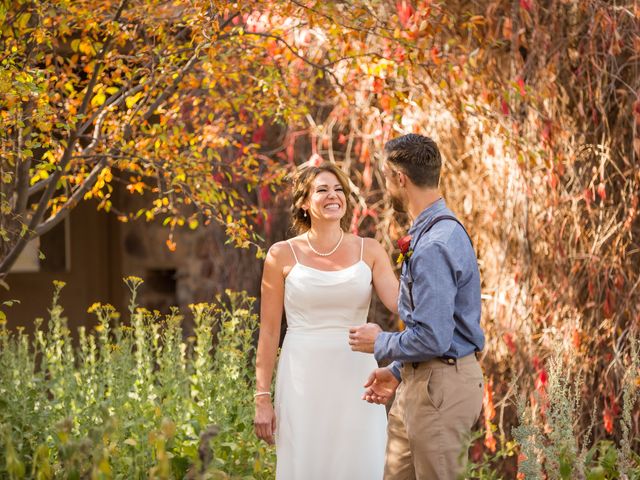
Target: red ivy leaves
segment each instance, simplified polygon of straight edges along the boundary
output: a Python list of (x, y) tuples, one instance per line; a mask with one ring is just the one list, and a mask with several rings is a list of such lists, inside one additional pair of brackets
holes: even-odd
[(605, 407), (603, 411), (603, 424), (606, 432), (611, 435), (614, 429), (614, 424), (615, 418), (619, 415), (620, 411), (620, 407), (616, 399), (614, 394), (610, 394), (604, 401)]
[(519, 6), (527, 11), (531, 11), (532, 7), (532, 3), (531, 0), (520, 0), (519, 4), (521, 5)]
[(403, 28), (407, 27), (410, 19), (414, 12), (413, 6), (412, 6), (410, 1), (406, 0), (400, 0), (396, 2), (396, 6), (398, 13), (398, 17)]

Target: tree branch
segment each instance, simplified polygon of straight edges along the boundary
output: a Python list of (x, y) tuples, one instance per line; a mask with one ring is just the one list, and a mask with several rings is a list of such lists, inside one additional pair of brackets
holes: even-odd
[(103, 156), (100, 160), (94, 167), (82, 184), (74, 191), (72, 195), (59, 210), (57, 214), (51, 217), (36, 227), (35, 232), (35, 236), (40, 236), (49, 231), (57, 225), (69, 215), (70, 211), (74, 208), (84, 195), (95, 183), (100, 173), (105, 167), (107, 163), (107, 156)]
[[(34, 237), (37, 227), (42, 220), (55, 190), (58, 181), (65, 170), (67, 165), (71, 158), (73, 150), (77, 141), (83, 130), (76, 129), (69, 137), (66, 148), (64, 152), (57, 170), (53, 173), (51, 182), (47, 184), (45, 190), (31, 219), (27, 228), (27, 233), (21, 236), (9, 252), (0, 263), (0, 278), (5, 276), (24, 248), (29, 240)], [(85, 114), (93, 94), (93, 90), (97, 82), (98, 75), (102, 67), (104, 58), (111, 45), (113, 39), (113, 35), (105, 41), (101, 50), (96, 57), (95, 62), (94, 70), (81, 106), (77, 114), (81, 116)], [(114, 21), (118, 22), (129, 0), (122, 0), (114, 16)], [(86, 129), (86, 122), (84, 125)]]
[[(79, 115), (84, 115), (88, 107), (90, 101), (93, 95), (93, 90), (97, 82), (99, 73), (102, 69), (104, 57), (109, 49), (113, 40), (113, 36), (112, 36), (106, 40), (101, 50), (96, 57), (93, 72), (84, 98), (80, 108), (78, 111)], [(123, 11), (129, 0), (122, 0), (114, 17), (113, 21), (118, 22)]]
[[(31, 164), (31, 158), (18, 158), (16, 185), (16, 200), (14, 212), (17, 217), (21, 217), (24, 213), (26, 211), (28, 199), (29, 181), (29, 171)], [(24, 128), (18, 128), (18, 141), (17, 150), (19, 155), (22, 150), (23, 140), (23, 131), (28, 128), (31, 122), (26, 119)], [(33, 101), (28, 101), (25, 109), (26, 117), (29, 117), (29, 113), (33, 106)], [(18, 125), (23, 122), (18, 121)]]
[(285, 45), (288, 50), (301, 60), (314, 68), (322, 71), (326, 73), (332, 77), (338, 86), (342, 89), (344, 86), (340, 82), (333, 72), (324, 65), (318, 64), (309, 60), (303, 56), (297, 53), (293, 46), (281, 37), (273, 34), (268, 33), (256, 32), (244, 32), (243, 35), (246, 36), (258, 36), (273, 39)]
[(160, 105), (176, 91), (179, 84), (187, 73), (193, 66), (198, 59), (200, 54), (200, 50), (197, 46), (196, 51), (185, 65), (179, 70), (177, 75), (172, 83), (154, 102), (142, 116), (141, 121), (142, 122), (146, 121)]

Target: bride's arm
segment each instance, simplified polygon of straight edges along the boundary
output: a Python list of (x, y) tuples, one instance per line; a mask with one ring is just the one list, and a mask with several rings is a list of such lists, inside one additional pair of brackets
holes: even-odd
[(374, 288), (378, 296), (387, 309), (396, 314), (398, 313), (399, 282), (394, 272), (388, 255), (380, 243), (373, 239), (367, 239), (366, 246), (372, 255), (373, 259), (372, 271)]
[(284, 298), (284, 282), (282, 262), (283, 252), (283, 245), (279, 243), (272, 246), (267, 255), (264, 265), (261, 288), (260, 328), (256, 360), (256, 393), (255, 402), (256, 406), (254, 423), (257, 436), (269, 443), (273, 443), (273, 435), (275, 428), (275, 417), (270, 394), (272, 378), (275, 365), (280, 332)]

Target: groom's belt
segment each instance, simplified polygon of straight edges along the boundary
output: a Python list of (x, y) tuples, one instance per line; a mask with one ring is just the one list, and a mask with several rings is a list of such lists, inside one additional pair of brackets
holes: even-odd
[(471, 354), (464, 357), (458, 358), (446, 356), (438, 357), (422, 362), (411, 362), (410, 364), (414, 369), (419, 367), (423, 365), (429, 364), (435, 362), (441, 362), (448, 365), (455, 366), (460, 363), (476, 360), (479, 353), (480, 352), (476, 352)]

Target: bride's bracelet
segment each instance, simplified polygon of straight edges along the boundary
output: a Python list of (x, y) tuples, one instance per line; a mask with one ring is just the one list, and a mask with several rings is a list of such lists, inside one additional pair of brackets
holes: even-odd
[(267, 391), (263, 391), (261, 392), (257, 392), (254, 394), (254, 398), (258, 397), (259, 396), (265, 396), (265, 395), (270, 397), (271, 396), (271, 392)]

